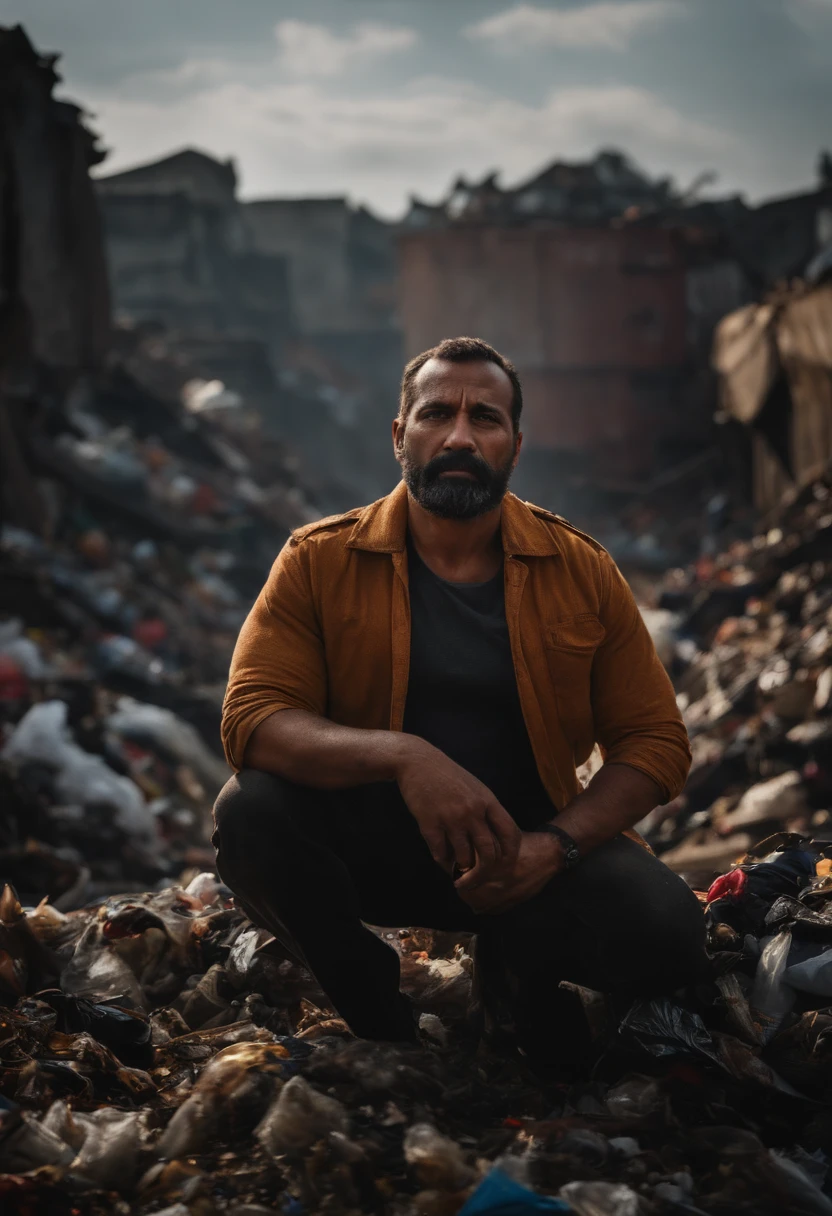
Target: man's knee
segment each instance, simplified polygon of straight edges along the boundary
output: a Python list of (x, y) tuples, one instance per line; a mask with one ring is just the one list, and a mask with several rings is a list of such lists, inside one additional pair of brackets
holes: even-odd
[(308, 844), (313, 810), (316, 804), (315, 791), (294, 784), (278, 776), (251, 769), (244, 769), (230, 779), (217, 797), (214, 808), (214, 830), (212, 842), (218, 851), (220, 864), (227, 868), (243, 863), (246, 869), (274, 868), (280, 858), (291, 858)]
[(705, 951), (705, 923), (702, 910), (696, 897), (684, 881), (663, 866), (664, 873), (659, 873), (646, 894), (641, 917), (636, 918), (633, 946), (640, 959), (636, 970), (647, 980), (647, 986), (657, 992), (665, 992), (703, 980), (707, 972), (707, 957)]
[(629, 840), (618, 840), (594, 857), (590, 884), (582, 893), (583, 899), (598, 900), (603, 921), (601, 934), (606, 940), (606, 954), (622, 981), (631, 976), (639, 986), (668, 991), (702, 978), (706, 968), (704, 915), (696, 897), (684, 881), (640, 846)]
[(265, 816), (277, 813), (286, 800), (288, 783), (279, 777), (257, 770), (245, 769), (232, 776), (220, 792), (214, 804), (214, 821), (216, 834), (223, 836), (244, 833)]

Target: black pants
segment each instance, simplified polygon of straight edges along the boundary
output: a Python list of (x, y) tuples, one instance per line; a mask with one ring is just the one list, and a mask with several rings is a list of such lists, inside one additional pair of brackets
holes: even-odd
[(539, 895), (506, 914), (477, 916), (458, 895), (449, 876), (436, 865), (394, 783), (375, 784), (335, 793), (316, 791), (255, 770), (245, 770), (228, 782), (216, 801), (214, 838), (219, 872), (253, 921), (265, 927), (304, 960), (339, 1013), (359, 1037), (387, 1039), (412, 1038), (412, 1021), (407, 1003), (400, 995), (398, 955), (363, 924), (486, 932), (501, 942), (515, 978), (515, 1020), (521, 1045), (540, 1055), (559, 1030), (557, 1010), (565, 1008), (558, 982), (566, 980), (626, 997), (667, 992), (700, 978), (705, 965), (703, 919), (697, 900), (684, 882), (641, 846), (622, 836), (591, 852), (573, 871), (556, 876)]

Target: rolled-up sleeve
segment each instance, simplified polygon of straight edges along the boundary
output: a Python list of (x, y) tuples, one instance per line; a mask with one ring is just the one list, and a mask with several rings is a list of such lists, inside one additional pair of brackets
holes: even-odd
[(266, 583), (242, 627), (232, 658), (222, 717), (222, 740), (228, 764), (237, 772), (242, 767), (246, 747), (255, 728), (276, 711), (293, 708), (325, 714), (327, 681), (323, 646), (312, 590), (309, 566), (309, 546), (289, 541), (279, 555)]
[(626, 764), (645, 773), (662, 789), (665, 802), (681, 793), (690, 768), (691, 754), (687, 733), (677, 706), (672, 684), (656, 652), (655, 647), (629, 587), (612, 559), (605, 552), (601, 558), (601, 598), (599, 614), (606, 635), (596, 654), (592, 674), (592, 699), (596, 738), (604, 753), (605, 762)]

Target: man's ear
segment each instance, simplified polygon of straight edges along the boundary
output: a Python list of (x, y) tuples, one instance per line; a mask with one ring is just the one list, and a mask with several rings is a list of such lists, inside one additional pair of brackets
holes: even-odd
[(399, 460), (404, 437), (404, 423), (398, 417), (393, 420), (392, 427), (392, 436), (395, 458)]
[(523, 436), (522, 432), (518, 432), (516, 436), (514, 458), (512, 466), (512, 470), (516, 467), (522, 446)]

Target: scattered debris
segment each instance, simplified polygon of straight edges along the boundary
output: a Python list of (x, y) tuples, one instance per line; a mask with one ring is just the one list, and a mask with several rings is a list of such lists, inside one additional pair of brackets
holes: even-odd
[[(247, 918), (213, 871), (208, 809), (226, 773), (217, 748), (219, 711), (230, 648), (243, 616), (287, 530), (316, 513), (288, 449), (261, 430), (243, 392), (216, 376), (200, 346), (152, 327), (110, 335), (100, 244), (87, 168), (99, 155), (75, 108), (53, 100), (54, 60), (36, 54), (20, 30), (0, 30), (4, 118), (15, 88), (38, 96), (41, 175), (12, 139), (2, 185), (16, 204), (0, 214), (2, 246), (60, 255), (54, 288), (44, 292), (33, 259), (3, 262), (0, 379), (0, 879), (0, 1207), (32, 1216), (163, 1213), (167, 1216), (351, 1215), (442, 1216), (572, 1211), (585, 1216), (832, 1212), (832, 589), (832, 485), (826, 475), (800, 484), (766, 531), (667, 574), (653, 620), (693, 739), (694, 765), (685, 794), (640, 825), (654, 849), (700, 893), (714, 975), (695, 989), (613, 1012), (603, 995), (567, 984), (589, 1020), (596, 1052), (593, 1074), (568, 1087), (534, 1077), (509, 1037), (476, 1036), (476, 942), (416, 927), (377, 929), (400, 955), (402, 982), (418, 1016), (419, 1047), (356, 1041), (310, 975)], [(625, 165), (606, 163), (622, 186), (642, 190)], [(568, 165), (543, 182), (554, 205)], [(665, 185), (646, 183), (661, 208)]]

